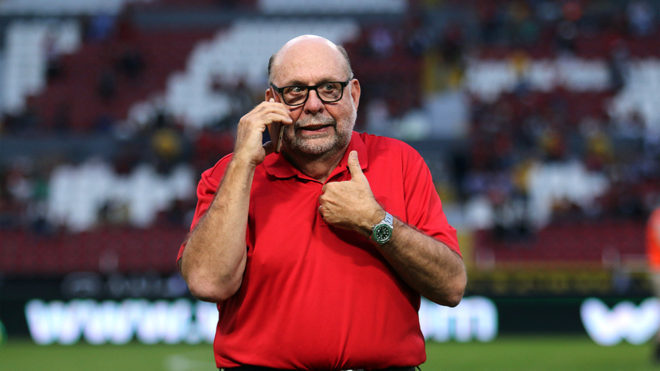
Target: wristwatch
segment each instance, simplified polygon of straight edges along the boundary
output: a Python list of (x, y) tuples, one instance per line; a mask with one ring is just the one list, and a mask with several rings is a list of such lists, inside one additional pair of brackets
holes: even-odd
[(373, 228), (371, 237), (377, 244), (382, 245), (386, 243), (390, 240), (392, 236), (393, 226), (393, 216), (389, 213), (387, 211), (385, 217), (377, 224)]

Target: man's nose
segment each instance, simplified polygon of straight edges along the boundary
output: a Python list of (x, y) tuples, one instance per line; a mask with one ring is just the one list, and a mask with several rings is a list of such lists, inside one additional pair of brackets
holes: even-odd
[(306, 103), (305, 101), (304, 110), (308, 113), (317, 113), (322, 111), (324, 107), (323, 103), (320, 99), (316, 90), (310, 89), (308, 93), (308, 97)]

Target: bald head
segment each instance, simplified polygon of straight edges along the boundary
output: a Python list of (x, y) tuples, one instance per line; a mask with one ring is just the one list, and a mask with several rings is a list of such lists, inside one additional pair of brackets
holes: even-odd
[(268, 76), (269, 82), (273, 82), (274, 75), (278, 72), (280, 65), (287, 62), (286, 56), (303, 50), (306, 50), (312, 53), (319, 50), (328, 49), (336, 52), (342, 63), (348, 77), (352, 77), (353, 74), (348, 54), (344, 47), (335, 44), (331, 41), (320, 36), (312, 35), (301, 35), (290, 40), (285, 44), (274, 54), (270, 58), (268, 64)]

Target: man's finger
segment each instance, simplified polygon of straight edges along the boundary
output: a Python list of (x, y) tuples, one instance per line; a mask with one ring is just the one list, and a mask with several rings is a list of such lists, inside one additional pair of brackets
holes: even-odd
[(367, 181), (367, 180), (363, 173), (359, 162), (358, 155), (357, 151), (354, 150), (349, 153), (348, 160), (348, 167), (351, 174), (352, 179), (355, 179), (361, 181)]

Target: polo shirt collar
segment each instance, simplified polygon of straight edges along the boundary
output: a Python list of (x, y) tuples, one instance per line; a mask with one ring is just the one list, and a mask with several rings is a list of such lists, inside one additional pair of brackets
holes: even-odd
[[(311, 178), (303, 173), (290, 163), (283, 154), (273, 152), (266, 156), (262, 164), (269, 175), (282, 179), (296, 177), (309, 180)], [(353, 131), (348, 147), (342, 158), (337, 166), (332, 172), (328, 179), (329, 180), (344, 171), (348, 171), (347, 161), (349, 153), (353, 150), (358, 151), (360, 165), (363, 170), (367, 168), (368, 164), (368, 157), (365, 143), (357, 132)]]

